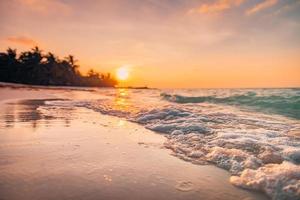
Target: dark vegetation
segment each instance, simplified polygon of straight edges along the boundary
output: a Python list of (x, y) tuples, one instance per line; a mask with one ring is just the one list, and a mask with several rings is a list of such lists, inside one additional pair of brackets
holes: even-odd
[(15, 49), (8, 48), (6, 52), (0, 52), (0, 82), (8, 82), (25, 84), (38, 85), (67, 86), (81, 86), (104, 87), (114, 87), (118, 82), (109, 74), (101, 74), (91, 69), (86, 76), (82, 75), (79, 71), (79, 65), (75, 64), (78, 62), (74, 58), (74, 56), (70, 55), (64, 59), (60, 59), (52, 53), (43, 54), (41, 50), (37, 46), (29, 51), (22, 52), (18, 55)]

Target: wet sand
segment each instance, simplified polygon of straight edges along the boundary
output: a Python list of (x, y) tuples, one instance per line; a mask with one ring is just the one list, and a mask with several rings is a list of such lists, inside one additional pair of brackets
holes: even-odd
[[(250, 191), (239, 189), (229, 184), (229, 172), (210, 165), (205, 166), (195, 165), (172, 156), (170, 150), (164, 149), (163, 144), (165, 140), (164, 136), (145, 129), (138, 125), (113, 117), (107, 116), (82, 108), (67, 109), (62, 107), (53, 107), (45, 105), (43, 99), (51, 99), (63, 97), (64, 95), (43, 90), (12, 89), (0, 88), (0, 94), (2, 101), (0, 101), (0, 195), (0, 199), (186, 199), (222, 199), (227, 200), (248, 199), (267, 199), (264, 195)], [(10, 97), (8, 101), (5, 97)]]

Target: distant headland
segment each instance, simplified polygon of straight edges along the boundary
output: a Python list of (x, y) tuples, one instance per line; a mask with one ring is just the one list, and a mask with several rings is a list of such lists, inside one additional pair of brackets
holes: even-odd
[(124, 86), (126, 87), (122, 86), (124, 87), (117, 87), (115, 88), (122, 89), (157, 89), (155, 88), (150, 88), (146, 86)]

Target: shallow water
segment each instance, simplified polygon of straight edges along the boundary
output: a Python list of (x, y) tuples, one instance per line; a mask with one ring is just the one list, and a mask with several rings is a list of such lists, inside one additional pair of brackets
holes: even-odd
[[(0, 105), (0, 189), (1, 199), (134, 199), (181, 199), (185, 200), (192, 199), (230, 200), (243, 199), (252, 200), (256, 199), (261, 200), (267, 199), (264, 195), (239, 189), (229, 184), (229, 174), (224, 170), (208, 165), (198, 166), (169, 155), (170, 150), (164, 148), (163, 142), (167, 139), (162, 135), (156, 134), (138, 125), (116, 117), (105, 116), (85, 108), (51, 105), (60, 102), (69, 102), (54, 99), (38, 100), (26, 100), (10, 102)], [(83, 94), (65, 91), (59, 95), (76, 97), (82, 100)]]
[[(274, 199), (300, 199), (300, 120), (300, 96), (299, 89), (231, 89), (197, 90), (128, 90), (124, 89), (112, 90), (107, 90), (96, 90), (90, 95), (100, 95), (99, 98), (93, 99), (88, 98), (74, 99), (67, 101), (52, 101), (47, 103), (51, 105), (69, 107), (84, 107), (105, 114), (116, 116), (142, 125), (148, 129), (164, 134), (168, 139), (165, 143), (165, 147), (171, 149), (174, 155), (184, 160), (197, 164), (212, 164), (229, 171), (232, 175), (231, 183), (239, 187), (262, 191)], [(249, 174), (257, 176), (260, 181), (251, 179)]]

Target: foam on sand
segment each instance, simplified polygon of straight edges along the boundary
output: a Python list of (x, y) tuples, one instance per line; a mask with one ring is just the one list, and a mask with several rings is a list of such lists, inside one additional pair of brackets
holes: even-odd
[(243, 188), (250, 189), (261, 190), (265, 192), (266, 194), (274, 199), (288, 200), (295, 199), (299, 199), (300, 195), (300, 166), (286, 161), (280, 164), (268, 164), (255, 170), (253, 169), (246, 169), (242, 172), (240, 176), (233, 176), (230, 178), (230, 182), (235, 185)]
[[(299, 177), (300, 149), (300, 138), (289, 134), (289, 132), (300, 130), (299, 121), (275, 115), (273, 116), (247, 110), (241, 110), (234, 107), (208, 103), (193, 103), (181, 104), (165, 101), (154, 100), (150, 98), (146, 101), (139, 98), (141, 94), (136, 93), (132, 98), (126, 97), (121, 101), (118, 99), (114, 101), (109, 98), (91, 101), (92, 100), (83, 101), (57, 102), (57, 105), (67, 105), (85, 107), (101, 113), (117, 116), (142, 125), (148, 129), (164, 134), (168, 139), (163, 146), (172, 150), (174, 156), (196, 164), (213, 164), (221, 168), (228, 170), (233, 176), (231, 179), (232, 184), (239, 187), (263, 191), (274, 199), (299, 199)], [(250, 176), (255, 175), (254, 181), (257, 181), (258, 178), (262, 180), (259, 186), (250, 183), (252, 180)], [(55, 101), (50, 103), (55, 105)]]

